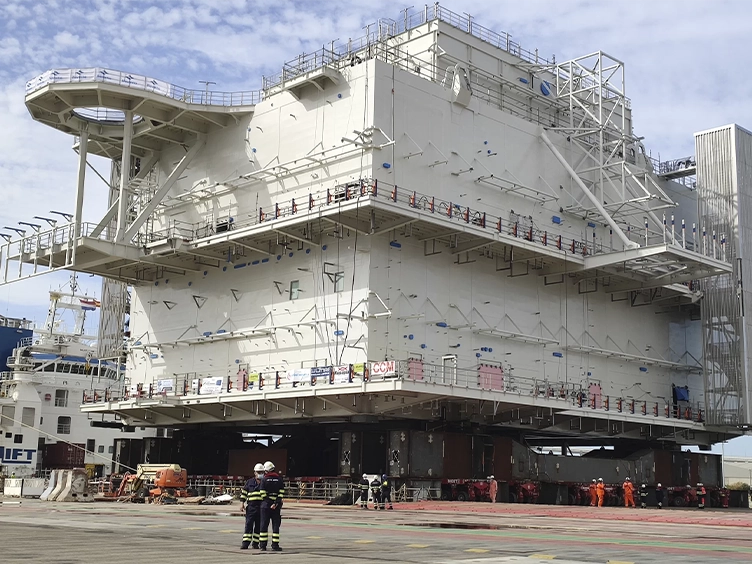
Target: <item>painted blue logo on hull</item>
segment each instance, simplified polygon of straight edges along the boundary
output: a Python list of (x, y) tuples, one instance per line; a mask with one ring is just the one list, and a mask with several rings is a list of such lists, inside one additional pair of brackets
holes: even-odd
[(31, 464), (35, 453), (36, 453), (36, 449), (25, 449), (4, 447), (0, 446), (0, 462), (7, 464)]

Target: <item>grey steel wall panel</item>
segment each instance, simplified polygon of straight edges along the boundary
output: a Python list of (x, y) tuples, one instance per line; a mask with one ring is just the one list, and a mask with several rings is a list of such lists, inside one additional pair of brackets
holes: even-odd
[[(743, 287), (744, 278), (752, 279), (752, 266), (744, 255), (745, 244), (752, 242), (752, 232), (748, 226), (752, 216), (752, 187), (750, 161), (752, 157), (752, 141), (747, 133), (733, 125), (695, 134), (697, 170), (698, 213), (698, 241), (700, 245), (715, 246), (725, 239), (725, 256), (735, 264), (735, 273), (702, 280), (699, 284), (705, 296), (701, 301), (701, 313), (703, 328), (703, 357), (705, 388), (706, 421), (711, 424), (736, 424), (749, 421), (748, 353), (750, 349), (747, 336), (751, 317), (745, 315), (744, 305), (747, 292)], [(744, 170), (740, 173), (739, 162)]]
[(410, 436), (409, 431), (390, 431), (389, 436), (388, 469), (388, 474), (393, 477), (406, 476), (407, 472), (409, 457), (409, 440)]
[(344, 432), (340, 434), (340, 454), (339, 458), (340, 464), (340, 475), (347, 476), (353, 476), (354, 472), (353, 455), (354, 457), (353, 446), (353, 439), (354, 433), (348, 432)]
[(442, 433), (436, 433), (417, 431), (410, 432), (410, 464), (409, 473), (410, 477), (441, 477), (444, 475), (443, 468), (443, 461), (444, 453)]

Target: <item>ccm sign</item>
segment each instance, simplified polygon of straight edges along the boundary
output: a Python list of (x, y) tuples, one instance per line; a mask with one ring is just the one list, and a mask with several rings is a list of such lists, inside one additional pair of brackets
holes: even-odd
[(396, 374), (396, 365), (395, 361), (384, 361), (380, 362), (372, 362), (370, 366), (371, 376), (388, 376)]
[(4, 447), (0, 447), (0, 462), (7, 464), (31, 464), (32, 462), (33, 456), (36, 451), (35, 449), (25, 449)]

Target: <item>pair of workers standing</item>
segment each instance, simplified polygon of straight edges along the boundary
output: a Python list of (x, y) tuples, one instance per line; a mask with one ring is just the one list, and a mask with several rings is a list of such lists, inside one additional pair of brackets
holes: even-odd
[[(597, 479), (593, 479), (589, 487), (590, 499), (590, 507), (596, 506), (603, 507), (606, 494), (605, 484), (602, 478)], [(636, 507), (634, 496), (634, 486), (629, 477), (623, 482), (624, 501), (625, 507)], [(646, 485), (643, 484), (640, 491), (641, 500), (644, 508), (647, 497), (647, 492)]]
[(263, 464), (256, 464), (254, 468), (254, 477), (249, 479), (244, 486), (241, 493), (242, 507), (245, 513), (245, 527), (241, 549), (252, 548), (267, 551), (270, 523), (272, 528), (271, 549), (275, 551), (283, 551), (279, 544), (280, 538), (281, 512), (284, 494), (284, 483), (272, 462), (268, 461)]

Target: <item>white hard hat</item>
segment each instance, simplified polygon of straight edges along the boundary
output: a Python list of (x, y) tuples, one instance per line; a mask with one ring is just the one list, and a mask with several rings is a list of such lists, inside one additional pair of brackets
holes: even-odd
[(367, 474), (365, 472), (362, 476), (362, 478), (367, 478)]
[(661, 483), (659, 483), (658, 482), (657, 487), (662, 487)]
[(257, 463), (254, 467), (254, 472), (263, 472), (264, 470), (264, 465), (260, 463)]
[(597, 480), (596, 479), (592, 479), (592, 481), (594, 484)]
[(269, 472), (275, 470), (275, 466), (273, 462), (269, 461), (266, 461), (263, 466), (264, 470), (264, 471)]
[(629, 477), (628, 478), (627, 476), (626, 481), (631, 481)]
[(603, 478), (599, 478), (598, 481), (602, 482), (603, 480)]

